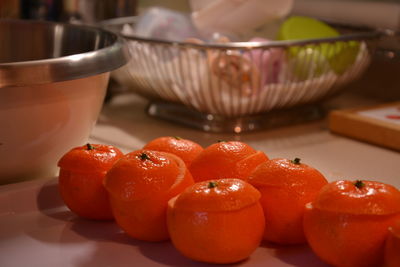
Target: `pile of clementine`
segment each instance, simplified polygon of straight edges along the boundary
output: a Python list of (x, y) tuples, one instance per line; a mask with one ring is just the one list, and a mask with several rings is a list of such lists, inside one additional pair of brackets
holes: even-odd
[(385, 262), (388, 267), (396, 267), (400, 266), (400, 220), (397, 220), (393, 225), (389, 227), (389, 235), (386, 241), (385, 246)]
[(103, 181), (107, 172), (119, 158), (123, 156), (122, 152), (117, 148), (109, 145), (89, 144), (74, 148), (68, 152), (59, 160), (58, 165), (60, 167), (59, 180), (59, 191), (64, 202), (70, 210), (82, 217), (90, 219), (105, 220), (113, 218), (109, 202), (107, 193), (103, 186)]
[(193, 180), (184, 163), (180, 158), (170, 153), (147, 150), (142, 149), (132, 152), (123, 157), (110, 169), (105, 178), (104, 185), (110, 196), (110, 201), (114, 216), (119, 226), (129, 235), (137, 239), (148, 241), (158, 241), (167, 240), (169, 237), (166, 224), (166, 213), (167, 203), (169, 199), (175, 196), (188, 186), (193, 184)]
[(206, 148), (194, 159), (189, 167), (189, 169), (193, 177), (196, 182), (214, 179), (231, 178), (238, 178), (246, 181), (252, 170), (260, 164), (268, 160), (268, 158), (263, 151), (257, 151), (247, 144), (239, 141), (220, 141), (213, 144)]
[(314, 200), (306, 206), (306, 211), (304, 217), (304, 228), (308, 243), (316, 254), (324, 261), (334, 266), (346, 266), (350, 267), (367, 266), (379, 266), (383, 263), (385, 241), (388, 235), (388, 228), (393, 225), (395, 221), (400, 219), (400, 191), (394, 187), (386, 184), (374, 181), (337, 181), (324, 186)]
[(171, 153), (176, 155), (182, 159), (188, 167), (196, 157), (203, 151), (203, 147), (193, 141), (176, 136), (172, 137), (173, 136), (163, 136), (165, 137), (160, 137), (153, 140), (146, 144), (143, 149), (160, 151), (165, 152)]
[(194, 260), (211, 263), (233, 263), (247, 258), (259, 245), (262, 239), (265, 225), (263, 211), (259, 202), (260, 194), (254, 187), (240, 179), (221, 179), (200, 182), (188, 188), (179, 195), (169, 201), (168, 212), (168, 228), (172, 242), (179, 252), (187, 257)]
[(265, 240), (282, 244), (292, 244), (305, 243), (306, 241), (303, 230), (303, 217), (305, 204), (313, 200), (318, 193), (322, 186), (328, 183), (324, 176), (317, 170), (305, 164), (301, 163), (299, 157), (292, 160), (277, 158), (279, 159), (272, 159), (259, 165), (252, 173), (247, 181), (257, 188), (261, 193), (261, 204), (267, 217), (264, 238)]
[(373, 181), (338, 181), (329, 183), (319, 171), (296, 158), (292, 160), (279, 158), (271, 159), (263, 152), (256, 150), (244, 142), (234, 141), (220, 141), (205, 148), (190, 140), (177, 137), (161, 137), (148, 142), (143, 148), (124, 155), (116, 147), (94, 144), (78, 147), (66, 153), (60, 160), (59, 188), (62, 198), (71, 211), (80, 216), (91, 219), (113, 219), (130, 236), (136, 239), (155, 242), (170, 239), (177, 250), (185, 256), (196, 261), (221, 264), (233, 263), (246, 259), (260, 244), (261, 240), (287, 245), (307, 242), (316, 255), (327, 263), (336, 266), (377, 266), (384, 262), (388, 267), (400, 266), (400, 191), (393, 186)]

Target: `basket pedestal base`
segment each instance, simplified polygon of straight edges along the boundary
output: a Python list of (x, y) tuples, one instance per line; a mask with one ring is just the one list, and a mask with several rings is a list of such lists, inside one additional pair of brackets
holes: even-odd
[(160, 101), (155, 101), (150, 103), (147, 109), (147, 113), (151, 116), (159, 118), (208, 132), (220, 133), (224, 132), (239, 133), (263, 129), (273, 128), (307, 122), (323, 118), (326, 112), (320, 105), (306, 105), (284, 109), (269, 111), (265, 113), (230, 118), (212, 114), (205, 114), (180, 104)]

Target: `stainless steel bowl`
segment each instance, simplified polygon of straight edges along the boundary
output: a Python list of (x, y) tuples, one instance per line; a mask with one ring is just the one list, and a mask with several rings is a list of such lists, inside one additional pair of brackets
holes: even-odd
[(99, 114), (104, 98), (111, 71), (123, 65), (129, 58), (122, 41), (117, 35), (99, 28), (37, 21), (0, 20), (0, 184), (22, 180), (38, 178), (55, 175), (57, 168), (57, 162), (62, 155), (73, 147), (86, 142)]
[(76, 79), (111, 71), (123, 65), (127, 59), (127, 53), (120, 39), (113, 33), (94, 27), (36, 21), (20, 20), (0, 20), (0, 87), (39, 84)]

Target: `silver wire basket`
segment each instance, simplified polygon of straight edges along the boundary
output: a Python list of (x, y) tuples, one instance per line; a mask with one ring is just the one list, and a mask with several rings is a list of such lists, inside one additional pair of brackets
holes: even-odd
[(353, 30), (336, 38), (306, 40), (300, 41), (246, 42), (211, 44), (185, 42), (174, 42), (123, 35), (129, 47), (131, 59), (126, 66), (114, 72), (113, 76), (118, 82), (151, 100), (151, 104), (148, 109), (149, 114), (178, 122), (208, 131), (216, 132), (227, 131), (240, 132), (284, 124), (314, 119), (321, 115), (314, 104), (339, 92), (341, 88), (361, 75), (368, 66), (377, 41), (381, 34), (376, 31)]

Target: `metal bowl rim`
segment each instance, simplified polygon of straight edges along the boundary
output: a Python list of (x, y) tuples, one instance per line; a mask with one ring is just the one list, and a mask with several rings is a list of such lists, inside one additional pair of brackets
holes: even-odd
[[(323, 20), (328, 23), (339, 26), (344, 26), (350, 28), (357, 29), (357, 33), (345, 34), (337, 37), (325, 38), (319, 38), (303, 40), (292, 40), (280, 41), (276, 40), (270, 41), (244, 42), (233, 42), (221, 44), (209, 43), (204, 43), (200, 44), (181, 41), (174, 41), (151, 38), (134, 35), (128, 35), (120, 33), (116, 33), (128, 40), (138, 41), (148, 43), (154, 43), (162, 45), (171, 45), (181, 47), (190, 47), (204, 49), (210, 48), (217, 49), (241, 49), (264, 48), (266, 49), (271, 48), (287, 48), (293, 46), (316, 45), (316, 44), (342, 42), (350, 41), (376, 40), (384, 36), (393, 34), (389, 29), (375, 29), (370, 27), (353, 25), (342, 24), (337, 22)], [(99, 26), (106, 29), (111, 26), (119, 26), (128, 23), (136, 23), (138, 20), (138, 16), (131, 16), (129, 17), (125, 17), (113, 19), (105, 20), (99, 23)]]
[[(1, 19), (0, 23), (23, 24), (30, 24), (43, 25), (46, 27), (57, 27), (57, 26), (97, 32), (95, 34), (105, 34), (110, 38), (112, 43), (104, 47), (92, 51), (59, 57), (13, 62), (8, 62), (0, 63), (0, 87), (29, 85), (56, 82), (83, 78), (111, 71), (120, 67), (127, 63), (129, 59), (129, 54), (125, 42), (122, 37), (112, 32), (102, 28), (88, 25), (80, 25), (56, 22), (30, 20), (10, 19)], [(28, 73), (31, 72), (39, 74), (35, 79), (30, 79), (20, 80), (20, 73)], [(81, 71), (83, 67), (86, 71)]]

